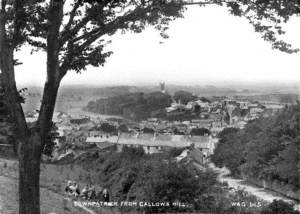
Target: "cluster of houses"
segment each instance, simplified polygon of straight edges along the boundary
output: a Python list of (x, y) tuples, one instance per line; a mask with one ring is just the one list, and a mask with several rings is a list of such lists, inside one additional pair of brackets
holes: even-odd
[[(56, 125), (59, 136), (56, 140), (56, 149), (53, 156), (57, 157), (65, 153), (74, 152), (78, 147), (82, 150), (89, 148), (93, 145), (98, 149), (102, 150), (114, 148), (116, 152), (120, 152), (125, 147), (138, 147), (142, 148), (146, 154), (160, 153), (166, 151), (176, 148), (182, 149), (191, 147), (202, 153), (203, 158), (208, 158), (213, 153), (218, 141), (217, 134), (225, 128), (230, 127), (244, 128), (248, 121), (256, 118), (260, 116), (267, 116), (284, 107), (284, 104), (272, 103), (253, 103), (245, 101), (239, 101), (225, 98), (220, 101), (211, 102), (199, 100), (189, 102), (185, 105), (180, 103), (174, 103), (165, 110), (169, 113), (180, 111), (187, 111), (198, 112), (197, 117), (184, 120), (164, 120), (156, 118), (150, 118), (146, 120), (137, 122), (118, 118), (101, 118), (82, 115), (78, 116), (71, 115), (63, 112), (55, 112), (53, 119)], [(26, 116), (27, 122), (32, 122), (37, 119), (37, 114), (33, 112), (28, 112)], [(199, 134), (191, 133), (196, 129), (208, 130)], [(102, 124), (106, 124), (110, 129), (104, 130)]]
[(86, 142), (89, 143), (94, 143), (100, 148), (105, 148), (114, 145), (116, 146), (116, 151), (119, 152), (126, 146), (129, 147), (139, 147), (143, 148), (144, 152), (147, 154), (159, 153), (164, 151), (168, 151), (174, 148), (186, 148), (191, 147), (196, 148), (203, 152), (204, 156), (207, 157), (213, 153), (217, 140), (210, 135), (198, 136), (192, 136), (167, 134), (163, 134), (153, 133), (154, 134), (146, 133), (120, 133), (116, 135), (107, 135), (95, 136), (87, 137)]
[[(136, 122), (120, 122), (120, 120), (112, 119), (102, 119), (83, 116), (75, 118), (65, 113), (59, 112), (54, 115), (54, 121), (57, 127), (57, 132), (59, 133), (59, 137), (56, 141), (56, 149), (53, 154), (55, 159), (59, 159), (59, 156), (73, 152), (78, 148), (82, 149), (87, 148), (91, 145), (96, 145), (98, 150), (113, 149), (117, 152), (121, 152), (124, 147), (138, 147), (142, 148), (146, 154), (151, 154), (164, 152), (176, 148), (182, 149), (192, 147), (199, 150), (203, 155), (203, 159), (207, 157), (213, 153), (217, 140), (215, 137), (208, 133), (196, 136), (187, 133), (187, 125), (179, 122), (173, 122), (161, 121), (152, 117), (148, 121)], [(109, 132), (102, 129), (104, 123), (112, 127), (115, 127), (115, 131), (110, 130)], [(28, 114), (28, 120), (34, 120), (35, 116), (31, 114)], [(125, 131), (120, 131), (121, 124), (126, 126), (127, 130)]]
[[(175, 116), (186, 115), (182, 117), (182, 123), (190, 126), (191, 127), (203, 127), (207, 128), (211, 130), (215, 133), (219, 131), (225, 127), (234, 127), (242, 129), (244, 128), (248, 121), (253, 120), (261, 116), (267, 117), (273, 114), (284, 107), (287, 104), (272, 102), (255, 102), (236, 100), (225, 97), (220, 100), (215, 101), (211, 102), (207, 100), (199, 99), (200, 100), (191, 101), (186, 104), (182, 104), (181, 102), (173, 102), (170, 107), (166, 107), (167, 116)], [(195, 116), (189, 120), (184, 120), (185, 118), (189, 118), (189, 114)]]

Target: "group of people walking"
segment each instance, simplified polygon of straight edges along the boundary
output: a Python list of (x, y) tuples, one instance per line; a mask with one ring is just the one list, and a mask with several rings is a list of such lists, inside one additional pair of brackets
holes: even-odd
[(78, 184), (74, 181), (68, 181), (66, 186), (65, 191), (69, 196), (76, 197), (80, 197), (85, 200), (96, 200), (108, 202), (109, 200), (109, 193), (107, 189), (100, 188), (100, 191), (97, 192), (95, 187), (94, 185), (90, 185), (88, 184), (83, 187), (81, 191), (80, 188)]

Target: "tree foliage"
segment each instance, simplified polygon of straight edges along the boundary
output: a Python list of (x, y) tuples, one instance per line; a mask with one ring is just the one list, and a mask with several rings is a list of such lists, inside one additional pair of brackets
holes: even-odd
[[(217, 183), (215, 174), (211, 172), (196, 172), (192, 166), (183, 165), (169, 160), (169, 154), (145, 155), (143, 148), (133, 148), (125, 147), (121, 153), (114, 153), (100, 156), (97, 160), (80, 163), (81, 166), (86, 166), (98, 172), (100, 176), (95, 175), (94, 178), (96, 183), (109, 189), (111, 193), (112, 200), (117, 201), (157, 202), (169, 202), (171, 206), (165, 207), (149, 207), (139, 208), (147, 213), (162, 212), (204, 211), (204, 203), (207, 197), (215, 187)], [(185, 203), (189, 207), (184, 207), (172, 206), (172, 202), (178, 202)]]
[(186, 104), (190, 101), (194, 100), (195, 98), (192, 93), (185, 91), (176, 91), (173, 96), (173, 99), (177, 102), (181, 102), (182, 104)]
[[(105, 0), (103, 1), (66, 1), (63, 6), (65, 10), (60, 16), (61, 25), (58, 38), (59, 44), (59, 52), (60, 68), (65, 71), (72, 70), (79, 72), (85, 70), (87, 65), (95, 66), (99, 66), (104, 64), (107, 57), (111, 55), (110, 51), (105, 52), (104, 47), (109, 41), (108, 37), (119, 31), (123, 32), (130, 31), (137, 33), (142, 32), (146, 26), (153, 26), (160, 31), (161, 35), (166, 38), (166, 31), (168, 28), (168, 23), (174, 19), (182, 16), (183, 9), (182, 5), (173, 1), (168, 2), (160, 0), (158, 1), (129, 1), (125, 0), (117, 1)], [(33, 13), (28, 14), (29, 21), (28, 30), (28, 34), (26, 41), (38, 50), (47, 50), (47, 46), (46, 42), (48, 31), (48, 26), (47, 19), (49, 19), (47, 13), (52, 4), (48, 2), (40, 1), (34, 4)]]
[(114, 126), (108, 123), (102, 123), (100, 127), (103, 132), (112, 133), (116, 133), (117, 132), (117, 128)]
[(249, 0), (239, 0), (235, 1), (230, 1), (225, 4), (229, 7), (231, 13), (237, 16), (242, 16), (247, 18), (250, 24), (254, 25), (254, 30), (262, 35), (263, 39), (271, 43), (273, 49), (277, 49), (284, 52), (291, 53), (299, 52), (299, 48), (293, 48), (291, 44), (287, 43), (282, 37), (285, 33), (283, 26), (291, 17), (299, 16), (300, 12), (300, 5), (299, 1), (295, 0), (257, 0), (253, 1)]
[(154, 129), (146, 127), (145, 127), (142, 129), (143, 133), (153, 134), (155, 131)]
[(201, 136), (210, 135), (211, 133), (209, 129), (203, 128), (193, 128), (190, 132), (191, 135)]
[(124, 133), (129, 132), (129, 130), (126, 124), (122, 124), (118, 127), (118, 131), (121, 132), (126, 132)]
[(89, 102), (85, 109), (89, 111), (98, 113), (116, 115), (123, 115), (124, 117), (136, 119), (143, 119), (151, 117), (152, 112), (162, 109), (166, 107), (170, 106), (172, 100), (170, 95), (159, 92), (154, 92), (146, 94), (142, 93), (133, 93), (127, 94), (106, 98), (101, 99), (94, 101)]
[(15, 127), (10, 114), (9, 108), (6, 97), (4, 88), (2, 85), (2, 77), (0, 73), (0, 135), (1, 139), (0, 143), (3, 144), (9, 144), (13, 146), (13, 149), (16, 154), (16, 150), (17, 151), (14, 134), (15, 130)]
[[(85, 159), (77, 162), (78, 166), (93, 172), (89, 179), (93, 183), (106, 188), (109, 190), (112, 201), (154, 202), (160, 202), (169, 203), (169, 206), (149, 207), (121, 207), (119, 212), (126, 213), (142, 212), (149, 213), (163, 213), (176, 212), (180, 213), (187, 212), (225, 214), (259, 214), (264, 204), (255, 197), (242, 190), (229, 191), (229, 188), (224, 185), (217, 182), (216, 174), (208, 170), (202, 172), (192, 164), (180, 163), (173, 161), (179, 151), (173, 151), (170, 153), (146, 155), (142, 148), (124, 147), (122, 153), (102, 153), (96, 158)], [(174, 206), (172, 202), (180, 202), (188, 206)], [(232, 205), (232, 203), (247, 203), (245, 207)], [(247, 206), (251, 203), (256, 204), (260, 203), (259, 207), (255, 207)]]
[(256, 119), (248, 124), (244, 130), (225, 130), (219, 134), (221, 138), (213, 156), (212, 159), (218, 166), (226, 166), (235, 174), (239, 175), (243, 174), (253, 178), (264, 179), (272, 181), (276, 181), (280, 183), (292, 186), (295, 190), (299, 190), (300, 177), (298, 172), (300, 159), (300, 105), (298, 104), (287, 108), (273, 117)]
[(260, 214), (299, 214), (300, 212), (295, 210), (294, 211), (293, 205), (287, 203), (281, 200), (275, 200), (260, 212), (262, 213)]

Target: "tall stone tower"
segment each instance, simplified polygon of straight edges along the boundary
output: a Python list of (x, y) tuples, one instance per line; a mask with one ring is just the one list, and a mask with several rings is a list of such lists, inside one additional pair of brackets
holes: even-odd
[(160, 82), (160, 85), (161, 93), (165, 93), (166, 92), (165, 89), (165, 82)]

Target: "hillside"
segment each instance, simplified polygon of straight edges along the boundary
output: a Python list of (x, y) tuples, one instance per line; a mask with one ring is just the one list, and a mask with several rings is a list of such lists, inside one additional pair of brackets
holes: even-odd
[[(18, 164), (16, 160), (0, 158), (0, 188), (1, 190), (0, 195), (0, 214), (13, 214), (18, 213), (18, 180), (17, 176), (18, 168)], [(57, 214), (61, 213), (68, 214), (89, 214), (86, 212), (82, 209), (74, 206), (71, 201), (64, 200), (65, 196), (63, 194), (53, 191), (51, 187), (52, 183), (47, 184), (49, 185), (42, 185), (40, 189), (41, 203), (41, 214), (51, 214), (49, 213)]]
[[(100, 87), (73, 85), (75, 86), (63, 86), (60, 88), (56, 104), (55, 111), (67, 111), (72, 108), (80, 108), (85, 107), (88, 101), (96, 99), (109, 97), (113, 96), (117, 96), (130, 93), (134, 93), (141, 90), (133, 86), (120, 86)], [(25, 112), (34, 110), (39, 109), (41, 97), (42, 97), (42, 88), (35, 86), (27, 86), (28, 90), (24, 94), (25, 102), (23, 106)]]
[(260, 118), (250, 122), (244, 130), (232, 129), (226, 129), (219, 134), (220, 141), (212, 158), (213, 162), (220, 167), (225, 166), (230, 169), (233, 175), (245, 177), (254, 181), (264, 181), (264, 185), (272, 184), (270, 188), (275, 188), (283, 192), (292, 195), (296, 195), (289, 192), (296, 192), (300, 197), (300, 176), (299, 172), (300, 162), (300, 103), (286, 108), (273, 117), (265, 118)]

